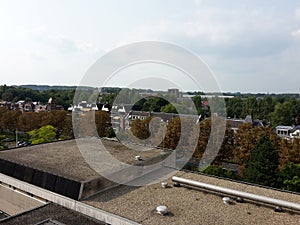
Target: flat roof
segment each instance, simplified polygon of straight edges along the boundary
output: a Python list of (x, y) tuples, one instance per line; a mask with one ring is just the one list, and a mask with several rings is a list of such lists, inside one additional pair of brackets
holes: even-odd
[[(24, 147), (2, 151), (0, 151), (0, 158), (8, 160), (35, 168), (78, 181), (83, 181), (98, 177), (99, 176), (86, 162), (80, 152), (75, 140), (69, 140), (67, 141), (62, 141)], [(101, 140), (102, 144), (105, 145), (106, 150), (116, 158), (121, 161), (130, 164), (134, 164), (138, 162), (134, 160), (136, 155), (140, 155), (144, 161), (153, 157), (166, 154), (160, 149), (153, 149), (143, 146), (136, 145), (132, 146), (132, 149), (128, 148), (120, 143), (115, 141), (105, 140)]]
[[(300, 215), (291, 211), (280, 213), (276, 212), (271, 208), (264, 205), (248, 201), (243, 203), (224, 204), (222, 200), (223, 195), (218, 195), (211, 192), (185, 187), (172, 187), (173, 182), (169, 179), (169, 188), (162, 188), (160, 183), (142, 187), (136, 187), (121, 185), (102, 192), (84, 201), (86, 203), (145, 225), (164, 224), (246, 224), (299, 224), (300, 219)], [(300, 203), (300, 195), (292, 194), (259, 187), (206, 176), (187, 172), (180, 171), (175, 175), (177, 176), (224, 187), (242, 191)], [(160, 205), (164, 205), (168, 207), (170, 214), (166, 216), (161, 216), (155, 212), (156, 207)]]
[(41, 202), (35, 199), (25, 195), (2, 185), (0, 185), (0, 211), (1, 211), (11, 216), (12, 215), (18, 214), (28, 210), (33, 209), (44, 204), (44, 203)]
[[(51, 203), (44, 206), (35, 209), (23, 214), (12, 217), (6, 220), (1, 222), (1, 224), (6, 225), (10, 225), (39, 224), (57, 224), (62, 223), (60, 224), (73, 225), (105, 225), (106, 223), (99, 221), (75, 211), (66, 208), (53, 203)], [(60, 223), (43, 223), (40, 222), (53, 221)]]
[[(139, 187), (122, 185), (111, 187), (83, 201), (83, 202), (95, 207), (146, 225), (165, 224), (258, 224), (300, 224), (300, 216), (299, 212), (289, 210), (283, 213), (274, 212), (273, 208), (260, 203), (247, 201), (244, 203), (224, 204), (222, 200), (223, 195), (219, 195), (215, 193), (198, 189), (183, 187), (173, 187), (170, 177), (168, 180), (169, 188), (162, 188), (160, 183)], [(33, 146), (4, 151), (0, 152), (0, 158), (8, 159), (40, 169), (69, 177), (74, 177), (81, 180), (85, 180), (98, 176), (88, 165), (84, 160), (76, 144), (75, 140), (65, 141)], [(300, 203), (300, 195), (275, 190), (246, 184), (207, 176), (201, 174), (179, 171), (176, 176), (236, 190), (266, 196), (297, 203)], [(142, 146), (134, 146), (135, 150), (131, 150), (117, 142), (102, 140), (108, 150), (120, 160), (130, 163), (136, 163), (134, 157), (137, 153), (145, 159), (151, 159), (152, 157), (164, 153), (159, 149), (144, 151), (139, 151), (148, 149)], [(159, 215), (154, 211), (158, 205), (163, 205), (167, 206), (170, 213), (166, 216)], [(20, 218), (19, 223), (10, 223), (13, 224), (24, 224), (29, 218), (23, 220)], [(56, 208), (53, 210), (59, 214), (60, 210)], [(53, 217), (53, 219), (60, 221), (58, 217)]]

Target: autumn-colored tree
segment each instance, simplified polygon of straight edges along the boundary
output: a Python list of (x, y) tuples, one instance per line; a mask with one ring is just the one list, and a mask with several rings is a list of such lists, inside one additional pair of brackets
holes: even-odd
[(42, 126), (51, 125), (57, 129), (56, 133), (57, 135), (57, 137), (55, 138), (59, 139), (64, 130), (66, 125), (65, 121), (67, 116), (67, 112), (66, 111), (58, 110), (53, 110), (55, 111), (45, 112), (39, 113), (41, 117), (41, 124)]
[(21, 112), (17, 110), (18, 111), (12, 110), (10, 110), (2, 108), (0, 114), (0, 125), (1, 129), (5, 130), (14, 131), (18, 128), (18, 123), (19, 117), (21, 114)]
[(73, 127), (74, 135), (76, 138), (95, 137), (97, 136), (97, 132), (95, 129), (95, 124), (96, 116), (94, 121), (93, 112), (87, 112), (80, 114), (76, 114), (74, 111), (73, 118)]
[(179, 142), (181, 135), (181, 122), (180, 117), (175, 117), (177, 118), (174, 118), (168, 123), (165, 138), (162, 144), (163, 146), (164, 147), (170, 149), (176, 149), (177, 146)]
[(290, 163), (300, 164), (300, 140), (299, 138), (295, 138), (292, 140), (281, 139), (280, 144), (280, 150), (281, 148), (280, 155), (280, 166), (282, 167), (287, 164)]
[[(206, 152), (206, 155), (214, 158), (214, 164), (219, 164), (223, 161), (227, 161), (232, 159), (233, 155), (233, 150), (234, 135), (233, 131), (230, 126), (227, 126), (223, 118), (217, 117), (212, 117), (202, 121), (194, 126), (193, 131), (191, 134), (191, 137), (195, 136), (197, 131), (197, 126), (199, 126), (198, 131), (199, 132), (198, 141), (193, 157), (199, 160), (202, 159), (203, 155), (206, 150), (209, 140), (213, 146), (213, 149), (210, 150), (210, 152)], [(214, 134), (211, 138), (211, 129), (215, 129), (214, 130)], [(213, 123), (214, 127), (212, 128), (212, 119), (214, 120)], [(225, 133), (223, 132), (225, 128)], [(225, 126), (227, 127), (221, 127)]]
[(74, 138), (74, 134), (72, 124), (72, 119), (71, 115), (66, 115), (65, 119), (63, 123), (63, 126), (62, 131), (59, 137), (59, 139), (67, 139)]
[(229, 124), (226, 124), (226, 128), (223, 141), (220, 149), (214, 161), (214, 164), (221, 164), (221, 162), (228, 161), (232, 161), (233, 157), (234, 139), (234, 132)]
[(193, 158), (200, 160), (202, 157), (205, 150), (210, 136), (211, 130), (211, 118), (207, 119), (206, 119), (194, 125), (194, 127), (193, 127), (190, 139), (194, 140), (195, 136), (198, 137), (198, 142), (193, 155)]
[[(110, 114), (108, 112), (102, 111), (96, 111), (95, 114), (95, 121), (96, 127), (99, 137), (102, 137), (107, 136), (108, 129), (111, 127), (111, 123)], [(90, 113), (92, 113), (91, 111)]]
[(132, 134), (137, 138), (141, 140), (143, 140), (147, 139), (150, 135), (149, 127), (149, 123), (151, 119), (150, 117), (144, 120), (138, 119), (132, 121), (130, 131), (131, 129)]
[(252, 127), (252, 123), (246, 123), (241, 125), (240, 125), (234, 137), (235, 141), (233, 152), (234, 159), (236, 163), (240, 164), (240, 170), (242, 171), (244, 167), (246, 161), (249, 159), (251, 150), (253, 149), (260, 138), (265, 135), (270, 139), (276, 148), (278, 148), (279, 142), (280, 139), (276, 135), (271, 128), (261, 127)]
[(20, 130), (26, 132), (42, 127), (42, 117), (40, 113), (30, 112), (25, 112), (27, 113), (22, 113), (18, 118), (18, 130)]

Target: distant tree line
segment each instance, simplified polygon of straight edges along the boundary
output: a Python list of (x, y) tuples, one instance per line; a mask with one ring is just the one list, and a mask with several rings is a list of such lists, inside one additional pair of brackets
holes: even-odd
[[(270, 122), (272, 127), (279, 125), (300, 125), (300, 99), (298, 94), (256, 94), (226, 93), (223, 95), (234, 95), (234, 98), (225, 99), (227, 116), (233, 118), (244, 118), (248, 115), (251, 115), (253, 119), (258, 119)], [(189, 113), (190, 105), (187, 101), (177, 99), (173, 96), (167, 94), (164, 96), (160, 94), (155, 97), (143, 98), (139, 97), (142, 90), (136, 89), (130, 89), (110, 88), (102, 88), (99, 98), (94, 95), (96, 90), (87, 88), (83, 90), (77, 98), (81, 100), (99, 99), (103, 103), (108, 103), (111, 105), (119, 103), (126, 104), (134, 103), (132, 110), (143, 111), (149, 111), (169, 113)], [(35, 101), (46, 103), (50, 97), (54, 98), (56, 104), (61, 105), (66, 109), (72, 104), (76, 88), (68, 87), (64, 89), (56, 87), (32, 86), (19, 87), (0, 85), (0, 99), (7, 101), (11, 101), (16, 102), (20, 100), (25, 100), (26, 102)], [(208, 100), (205, 98), (201, 98), (202, 92), (190, 92), (189, 94), (195, 95), (192, 99), (197, 113), (203, 115), (203, 118), (210, 116), (212, 109), (212, 105), (203, 106), (203, 102)], [(147, 92), (153, 92), (151, 89)], [(208, 102), (212, 104), (213, 100)]]
[(29, 88), (19, 87), (15, 87), (11, 86), (1, 85), (0, 88), (0, 99), (4, 101), (17, 102), (21, 100), (25, 100), (27, 102), (36, 102), (47, 103), (50, 97), (54, 98), (57, 105), (61, 105), (66, 109), (73, 103), (73, 99), (75, 91), (75, 89), (53, 89), (41, 91), (39, 90), (34, 90)]
[[(235, 93), (234, 97), (225, 99), (227, 117), (234, 118), (244, 118), (248, 115), (251, 115), (253, 119), (263, 120), (268, 123), (273, 127), (280, 125), (300, 125), (300, 100), (299, 95), (295, 94), (245, 94)], [(132, 110), (141, 111), (151, 111), (156, 112), (189, 114), (190, 104), (186, 101), (181, 100), (183, 99), (177, 99), (172, 96), (167, 95), (159, 95), (154, 97), (140, 98), (139, 90), (133, 89), (124, 89), (119, 96), (117, 92), (105, 96), (100, 100), (105, 103), (113, 104), (115, 100), (121, 103), (126, 104), (134, 102)], [(200, 92), (192, 92), (195, 96), (191, 98), (198, 115), (202, 114), (203, 118), (210, 117), (212, 111), (218, 111), (217, 107), (222, 105), (220, 101), (216, 98), (209, 99), (200, 97), (204, 94)], [(208, 102), (210, 105), (204, 105), (203, 102)]]
[[(52, 133), (55, 132), (54, 139), (59, 140), (74, 138), (73, 128), (72, 121), (72, 116), (65, 111), (57, 110), (58, 111), (41, 112), (37, 113), (33, 112), (29, 112), (23, 113), (17, 110), (9, 110), (5, 108), (0, 108), (0, 133), (5, 135), (0, 136), (0, 146), (3, 146), (3, 139), (6, 137), (5, 134), (13, 133), (18, 132), (24, 132), (28, 133), (33, 137), (34, 143), (41, 143), (40, 133), (43, 132), (48, 131)], [(105, 137), (103, 136), (111, 137), (115, 135), (112, 129), (110, 119), (110, 115), (108, 112), (100, 111), (90, 112), (84, 115), (94, 113), (97, 132), (100, 137)], [(86, 120), (87, 116), (83, 116), (79, 125), (86, 126), (86, 130), (87, 134), (91, 129), (90, 124), (91, 121)], [(50, 126), (53, 128), (44, 129), (44, 128)], [(45, 140), (49, 140), (47, 137)]]
[(235, 97), (235, 98), (226, 99), (227, 116), (233, 118), (244, 118), (248, 115), (251, 115), (253, 119), (259, 119), (264, 120), (272, 123), (270, 124), (274, 127), (278, 125), (300, 125), (300, 98), (287, 96), (285, 97), (279, 96), (268, 96), (260, 97), (252, 96), (244, 99), (244, 98)]

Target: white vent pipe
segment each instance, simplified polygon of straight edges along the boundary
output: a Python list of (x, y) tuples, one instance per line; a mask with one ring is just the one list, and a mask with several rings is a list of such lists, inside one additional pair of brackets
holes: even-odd
[(300, 211), (300, 204), (286, 201), (282, 200), (254, 194), (249, 193), (235, 190), (218, 186), (212, 185), (205, 183), (192, 180), (179, 177), (173, 176), (171, 181), (181, 184), (189, 185), (192, 186), (209, 190), (226, 194), (234, 196), (252, 200), (254, 201), (266, 203), (267, 204), (279, 206), (291, 209)]

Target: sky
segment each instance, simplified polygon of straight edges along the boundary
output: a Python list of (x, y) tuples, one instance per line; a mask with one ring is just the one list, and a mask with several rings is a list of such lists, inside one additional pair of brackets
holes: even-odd
[[(226, 1), (212, 0), (108, 0), (91, 0), (87, 1), (79, 0), (0, 0), (0, 84), (14, 85), (29, 84), (66, 85), (79, 85), (82, 79), (90, 67), (100, 58), (114, 49), (127, 44), (143, 41), (160, 41), (174, 44), (190, 51), (201, 58), (209, 67), (223, 92), (229, 92), (300, 93), (300, 2), (293, 0), (230, 0)], [(132, 83), (124, 78), (124, 72), (120, 74), (124, 79), (115, 79), (115, 86)], [(159, 83), (148, 81), (148, 87), (153, 89)], [(170, 79), (174, 83), (181, 83), (180, 79), (175, 80)], [(135, 77), (139, 77), (137, 68)], [(162, 73), (167, 70), (162, 67)], [(132, 69), (127, 70), (132, 73)], [(119, 84), (118, 80), (123, 81)]]

